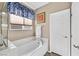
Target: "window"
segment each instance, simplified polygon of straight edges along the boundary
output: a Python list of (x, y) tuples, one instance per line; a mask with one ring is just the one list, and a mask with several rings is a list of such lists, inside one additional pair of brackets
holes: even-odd
[(10, 19), (10, 30), (32, 30), (32, 20), (22, 17), (16, 15), (10, 14), (9, 13)]
[(24, 24), (27, 25), (32, 25), (32, 20), (25, 18), (24, 19)]
[(10, 15), (10, 23), (13, 24), (21, 24), (19, 25), (23, 24), (23, 18), (22, 17), (11, 14)]
[(32, 22), (34, 18), (35, 13), (34, 12), (33, 10), (25, 6), (20, 4), (21, 3), (15, 2), (8, 2), (7, 5), (8, 11), (10, 18), (10, 29), (13, 30), (31, 30), (32, 28)]

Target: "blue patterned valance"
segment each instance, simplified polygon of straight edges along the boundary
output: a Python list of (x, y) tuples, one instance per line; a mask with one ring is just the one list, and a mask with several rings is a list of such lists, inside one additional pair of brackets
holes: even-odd
[(24, 17), (30, 19), (32, 19), (33, 21), (34, 17), (35, 14), (33, 10), (23, 5), (22, 5), (18, 2), (8, 2), (7, 4), (8, 8), (8, 12), (12, 14), (13, 14)]

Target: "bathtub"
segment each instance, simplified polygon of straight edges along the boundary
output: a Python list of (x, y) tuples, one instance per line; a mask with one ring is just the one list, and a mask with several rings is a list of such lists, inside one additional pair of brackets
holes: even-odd
[(2, 51), (0, 51), (0, 55), (1, 55), (5, 56), (3, 55), (8, 56), (43, 56), (48, 50), (48, 39), (46, 38), (39, 38), (31, 37), (29, 38), (21, 39), (13, 42), (11, 43), (10, 41), (9, 46), (11, 44), (13, 45), (11, 46), (10, 46), (6, 49)]

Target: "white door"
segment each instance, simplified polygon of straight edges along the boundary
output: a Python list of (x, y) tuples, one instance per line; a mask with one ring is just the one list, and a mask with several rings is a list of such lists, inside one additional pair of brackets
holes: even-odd
[(50, 51), (54, 52), (61, 55), (68, 56), (70, 55), (70, 9), (65, 9), (67, 10), (63, 10), (55, 13), (50, 14)]
[(72, 52), (72, 55), (75, 56), (79, 56), (79, 2), (75, 2), (73, 3), (72, 4), (72, 50), (71, 48)]

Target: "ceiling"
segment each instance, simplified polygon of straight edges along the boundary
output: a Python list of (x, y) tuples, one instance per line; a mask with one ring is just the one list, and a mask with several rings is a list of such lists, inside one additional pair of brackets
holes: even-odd
[(23, 2), (21, 3), (33, 9), (34, 10), (35, 10), (49, 3), (50, 2)]
[[(33, 8), (31, 9), (35, 10), (49, 3), (50, 2), (19, 2), (22, 4), (29, 7), (29, 8)], [(0, 6), (0, 11), (2, 9), (3, 3), (1, 1)]]

